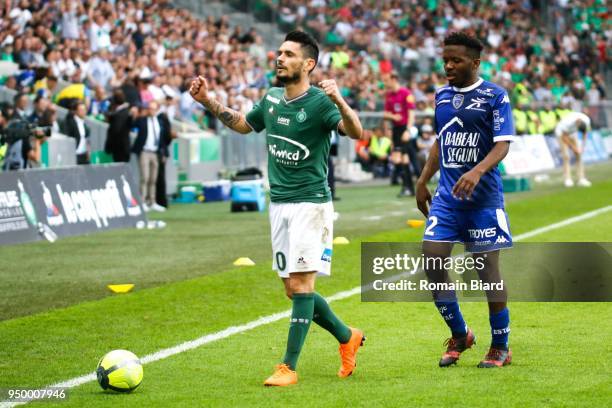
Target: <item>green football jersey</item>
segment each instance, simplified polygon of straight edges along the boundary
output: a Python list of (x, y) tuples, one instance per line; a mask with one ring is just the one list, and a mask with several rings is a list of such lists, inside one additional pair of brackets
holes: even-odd
[(270, 89), (246, 116), (247, 123), (258, 133), (265, 128), (268, 152), (268, 174), (271, 190), (271, 201), (281, 203), (308, 202), (321, 203), (330, 201), (331, 195), (327, 180), (328, 162), (332, 130), (336, 130), (341, 119), (340, 113), (337, 107), (321, 89), (311, 86), (305, 93), (288, 101), (284, 96), (284, 88), (275, 87)]

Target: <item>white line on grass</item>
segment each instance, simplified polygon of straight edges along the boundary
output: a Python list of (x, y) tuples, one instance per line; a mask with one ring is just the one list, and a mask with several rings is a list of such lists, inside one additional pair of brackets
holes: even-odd
[[(161, 360), (231, 336), (237, 334), (251, 330), (258, 327), (273, 323), (282, 319), (290, 316), (291, 310), (281, 312), (262, 317), (258, 319), (239, 326), (232, 326), (220, 331), (200, 337), (194, 340), (182, 343), (173, 347), (167, 348), (145, 356), (141, 358), (141, 363), (146, 364)], [(610, 205), (555, 223), (515, 236), (512, 241), (519, 241), (578, 222), (588, 219), (612, 210), (612, 205)], [(88, 374), (48, 386), (48, 387), (67, 388), (72, 388), (96, 380), (96, 374)], [(326, 298), (328, 302), (331, 302), (351, 297), (361, 292), (361, 285), (349, 290), (339, 292)], [(28, 403), (32, 400), (22, 402), (4, 402), (0, 403), (0, 407), (4, 408), (8, 408)]]
[(569, 218), (565, 220), (542, 227), (519, 235), (513, 238), (513, 241), (517, 241), (526, 239), (540, 234), (572, 224), (578, 222), (588, 219), (609, 211), (612, 210), (612, 205), (604, 207), (573, 217)]

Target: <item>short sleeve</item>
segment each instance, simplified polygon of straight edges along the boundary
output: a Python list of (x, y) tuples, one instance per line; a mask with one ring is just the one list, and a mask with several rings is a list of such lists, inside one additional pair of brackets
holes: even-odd
[(508, 94), (505, 91), (497, 97), (492, 108), (493, 124), (493, 142), (507, 141), (512, 142), (515, 138), (515, 131), (513, 122), (513, 118), (511, 106)]
[(251, 111), (247, 113), (245, 118), (248, 125), (257, 133), (262, 131), (265, 127), (264, 117), (265, 109), (265, 95), (259, 102), (254, 105)]
[(407, 90), (406, 101), (406, 103), (407, 109), (411, 110), (416, 109), (416, 100), (413, 93), (409, 90)]
[(338, 130), (338, 126), (341, 119), (341, 115), (337, 107), (329, 98), (325, 97), (322, 105), (321, 116), (325, 129), (332, 131)]

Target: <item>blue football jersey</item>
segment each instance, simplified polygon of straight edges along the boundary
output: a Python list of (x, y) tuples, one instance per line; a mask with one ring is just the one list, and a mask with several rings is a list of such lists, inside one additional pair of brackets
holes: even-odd
[(504, 88), (480, 78), (477, 82), (467, 88), (458, 88), (450, 86), (442, 87), (436, 91), (434, 126), (439, 149), (440, 181), (434, 198), (453, 208), (471, 209), (492, 207), (504, 208), (502, 182), (499, 170), (495, 167), (482, 176), (470, 199), (458, 200), (452, 196), (452, 188), (461, 176), (483, 160), (492, 149), (496, 141), (512, 141), (514, 134), (512, 111), (508, 95)]

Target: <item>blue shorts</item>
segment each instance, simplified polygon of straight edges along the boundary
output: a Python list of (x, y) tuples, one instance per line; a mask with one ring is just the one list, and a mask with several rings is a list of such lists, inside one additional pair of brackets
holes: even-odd
[(424, 241), (464, 243), (466, 251), (474, 253), (491, 251), (512, 247), (512, 241), (507, 214), (503, 208), (485, 208), (469, 210), (452, 208), (444, 205), (434, 200), (431, 207), (424, 234)]

